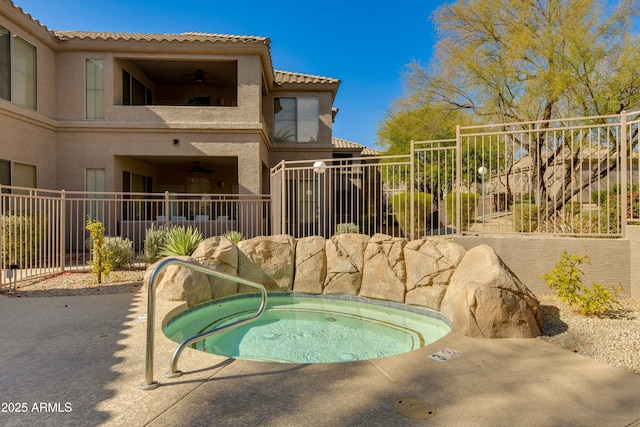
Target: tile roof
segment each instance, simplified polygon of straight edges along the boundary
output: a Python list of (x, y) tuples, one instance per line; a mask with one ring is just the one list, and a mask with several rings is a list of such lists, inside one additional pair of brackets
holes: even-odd
[(188, 32), (180, 34), (154, 34), (132, 33), (96, 32), (72, 31), (54, 31), (55, 35), (62, 40), (79, 39), (104, 40), (148, 41), (189, 42), (222, 42), (243, 43), (270, 44), (270, 39), (266, 37), (256, 36), (246, 36), (208, 33)]
[(361, 156), (376, 156), (381, 155), (381, 152), (375, 149), (350, 141), (335, 137), (333, 137), (332, 142), (333, 146), (338, 149), (361, 149)]
[[(271, 41), (269, 38), (260, 36), (246, 36), (210, 33), (188, 32), (180, 34), (156, 34), (134, 33), (96, 32), (72, 31), (53, 31), (54, 35), (61, 40), (81, 39), (82, 40), (106, 40), (175, 42), (232, 43), (260, 44), (269, 46)], [(274, 70), (274, 79), (276, 84), (288, 83), (295, 84), (340, 84), (340, 80), (333, 78), (278, 70)]]
[(34, 18), (34, 17), (19, 6), (18, 6), (11, 0), (6, 0), (13, 8), (21, 13), (34, 23), (39, 26), (46, 31), (51, 35), (54, 36), (53, 32), (38, 20)]
[(339, 84), (340, 80), (328, 77), (318, 76), (306, 74), (290, 72), (286, 71), (278, 70), (274, 70), (275, 76), (275, 81), (277, 84), (288, 83), (300, 84), (317, 83), (332, 83)]

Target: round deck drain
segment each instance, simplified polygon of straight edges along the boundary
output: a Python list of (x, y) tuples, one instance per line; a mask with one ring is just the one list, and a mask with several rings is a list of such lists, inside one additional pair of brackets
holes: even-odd
[(407, 418), (420, 419), (425, 419), (433, 417), (437, 414), (437, 409), (432, 405), (419, 398), (408, 397), (396, 400), (394, 403), (394, 409), (399, 413)]

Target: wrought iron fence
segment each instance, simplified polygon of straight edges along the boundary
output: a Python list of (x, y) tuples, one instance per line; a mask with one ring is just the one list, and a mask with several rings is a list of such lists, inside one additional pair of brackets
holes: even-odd
[(87, 220), (100, 221), (104, 226), (105, 236), (128, 239), (134, 254), (134, 264), (143, 265), (146, 261), (144, 247), (148, 229), (177, 226), (191, 227), (200, 231), (204, 238), (223, 234), (229, 231), (239, 231), (245, 239), (270, 233), (270, 197), (261, 195), (233, 195), (158, 193), (93, 193), (69, 191), (58, 191), (2, 186), (0, 190), (0, 252), (2, 256), (2, 283), (18, 280), (71, 270), (86, 270), (91, 257), (89, 233), (86, 228)]
[(637, 218), (637, 196), (635, 204), (631, 199), (632, 194), (637, 194), (637, 160), (637, 118), (630, 123), (627, 119), (638, 113), (618, 115), (458, 128), (461, 174), (459, 187), (475, 195), (477, 210), (469, 215), (474, 218), (462, 232), (482, 234), (492, 233), (509, 234), (523, 234), (532, 233), (569, 236), (622, 237), (627, 219)]
[(87, 219), (98, 220), (104, 224), (106, 235), (129, 239), (140, 263), (144, 263), (144, 243), (148, 229), (166, 226), (181, 225), (197, 228), (207, 237), (235, 229), (248, 238), (260, 235), (286, 233), (298, 238), (314, 235), (329, 236), (344, 232), (379, 233), (411, 239), (435, 235), (465, 234), (484, 235), (517, 235), (544, 234), (556, 236), (622, 237), (628, 222), (640, 221), (640, 157), (638, 153), (640, 112), (618, 115), (482, 126), (457, 127), (455, 140), (412, 142), (408, 155), (329, 159), (310, 161), (283, 161), (271, 170), (271, 196), (155, 193), (95, 193), (47, 190), (0, 186), (0, 246), (3, 272), (0, 283), (7, 283), (10, 272), (20, 279), (75, 269), (85, 269), (90, 258)]
[(449, 140), (412, 142), (409, 155), (282, 162), (272, 170), (272, 193), (279, 203), (273, 214), (273, 224), (279, 231), (299, 237), (315, 234), (326, 236), (347, 231), (356, 231), (367, 234), (382, 233), (411, 239), (431, 235), (456, 234), (475, 234), (526, 235), (534, 233), (558, 236), (621, 237), (627, 222), (640, 221), (638, 135), (639, 113), (623, 113), (619, 115), (479, 126), (457, 127), (457, 138)]
[[(426, 176), (427, 160), (439, 159), (439, 165), (449, 171), (456, 145), (443, 147), (441, 142), (434, 142), (437, 153), (424, 154), (435, 148), (417, 148), (413, 154), (401, 156), (388, 156), (282, 162), (272, 170), (272, 191), (274, 203), (273, 229), (297, 237), (316, 235), (327, 237), (336, 234), (352, 232), (367, 234), (382, 233), (398, 237), (423, 236), (450, 233), (451, 229), (444, 228), (437, 213), (445, 208), (431, 195), (434, 189), (443, 189), (450, 185), (442, 182), (450, 177)], [(412, 158), (422, 157), (422, 166), (416, 166)]]

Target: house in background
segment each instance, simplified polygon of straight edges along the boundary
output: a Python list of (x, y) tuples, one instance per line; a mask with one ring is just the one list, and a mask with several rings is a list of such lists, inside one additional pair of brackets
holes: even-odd
[(332, 137), (332, 126), (337, 110), (333, 105), (340, 82), (336, 79), (275, 70), (272, 64), (269, 39), (264, 37), (195, 33), (173, 34), (136, 34), (51, 31), (8, 0), (0, 1), (0, 184), (18, 186), (96, 192), (153, 192), (239, 194), (269, 194), (269, 170), (282, 160), (355, 157), (370, 153), (360, 145)]

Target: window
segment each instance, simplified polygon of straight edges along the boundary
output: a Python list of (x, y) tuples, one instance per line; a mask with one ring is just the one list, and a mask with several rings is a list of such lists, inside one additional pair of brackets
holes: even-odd
[(316, 142), (318, 139), (319, 123), (319, 103), (318, 98), (312, 97), (302, 97), (292, 98), (274, 98), (274, 142)]
[(0, 185), (34, 188), (36, 187), (36, 166), (22, 163), (13, 162), (6, 160), (0, 160)]
[(86, 119), (104, 119), (104, 60), (92, 59), (88, 59), (86, 62)]
[(123, 192), (152, 192), (152, 177), (145, 176), (133, 173), (127, 171), (123, 171)]
[[(156, 218), (152, 213), (152, 208), (151, 204), (139, 202), (136, 202), (136, 199), (141, 199), (145, 197), (141, 195), (135, 195), (131, 196), (124, 196), (124, 200), (132, 200), (129, 202), (125, 203), (123, 210), (123, 219), (134, 219), (138, 220)], [(151, 193), (153, 188), (152, 177), (144, 176), (127, 171), (123, 171), (123, 192), (140, 193)]]
[(97, 193), (105, 191), (105, 170), (100, 168), (86, 168), (86, 179), (85, 190), (90, 193), (95, 192)]
[(20, 163), (14, 162), (13, 167), (13, 174), (12, 185), (14, 186), (34, 188), (36, 187), (36, 166)]
[(10, 36), (9, 31), (0, 25), (0, 98), (2, 98), (11, 101), (11, 69)]
[(125, 70), (123, 70), (123, 105), (151, 105), (153, 97), (151, 90)]
[(11, 37), (9, 30), (0, 25), (0, 98), (8, 100), (25, 107), (36, 110), (37, 101), (37, 71), (36, 67), (37, 59), (36, 50), (35, 46), (16, 36)]
[(11, 162), (9, 161), (4, 160), (0, 160), (0, 185), (11, 185)]
[(123, 105), (131, 105), (131, 77), (129, 73), (125, 70), (123, 70), (123, 80), (122, 84), (123, 88)]
[(19, 105), (36, 110), (37, 87), (36, 70), (36, 51), (35, 47), (18, 37), (14, 37), (13, 78), (12, 84), (13, 86), (13, 102)]

